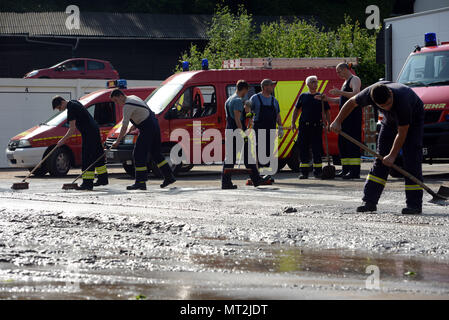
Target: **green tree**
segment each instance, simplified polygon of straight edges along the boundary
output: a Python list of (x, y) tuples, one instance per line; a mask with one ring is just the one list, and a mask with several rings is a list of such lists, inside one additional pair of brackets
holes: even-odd
[[(349, 16), (345, 17), (344, 23), (340, 25), (334, 30), (325, 31), (319, 28), (316, 24), (297, 19), (290, 23), (283, 20), (261, 25), (259, 33), (257, 32), (251, 15), (241, 6), (237, 14), (233, 14), (228, 7), (218, 7), (207, 34), (210, 40), (202, 52), (194, 45), (180, 57), (180, 62), (186, 60), (190, 62), (192, 70), (197, 70), (201, 68), (201, 60), (207, 57), (211, 68), (221, 69), (223, 60), (244, 57), (248, 58), (257, 57), (289, 58), (302, 57), (359, 57), (359, 64), (356, 68), (357, 73), (361, 78), (364, 86), (377, 81), (383, 74), (384, 66), (376, 63), (376, 38), (378, 31), (370, 31), (361, 27), (358, 21), (353, 22)], [(180, 65), (175, 69), (180, 72)]]

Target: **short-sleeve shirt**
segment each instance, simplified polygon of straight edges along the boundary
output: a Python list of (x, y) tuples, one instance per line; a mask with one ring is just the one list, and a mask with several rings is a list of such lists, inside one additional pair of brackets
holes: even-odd
[[(302, 93), (298, 99), (296, 106), (296, 109), (302, 109), (301, 113), (300, 122), (305, 122), (318, 123), (322, 121), (322, 110), (321, 101), (313, 98), (320, 93), (310, 94), (312, 93)], [(328, 102), (324, 102), (324, 109), (327, 110), (331, 109)]]
[[(421, 118), (420, 115), (423, 111), (423, 102), (412, 89), (405, 85), (398, 83), (394, 83), (386, 81), (381, 81), (366, 88), (356, 95), (355, 98), (357, 105), (361, 107), (369, 105), (375, 106), (384, 116), (383, 123), (386, 124), (396, 126), (412, 125)], [(384, 110), (375, 104), (370, 95), (370, 91), (373, 86), (380, 83), (384, 84), (393, 92), (393, 104), (390, 111)]]
[(225, 102), (226, 114), (228, 118), (228, 116), (235, 120), (234, 110), (235, 112), (236, 110), (241, 112), (241, 121), (245, 121), (245, 117), (244, 106), (242, 98), (240, 97), (235, 93), (229, 97)]
[(76, 122), (76, 127), (80, 132), (82, 134), (86, 134), (94, 131), (95, 132), (99, 130), (98, 125), (92, 116), (86, 108), (78, 101), (74, 100), (70, 100), (67, 104), (67, 122), (75, 120)]
[(123, 115), (122, 126), (128, 127), (129, 121), (138, 125), (148, 118), (152, 113), (150, 109), (142, 99), (134, 95), (131, 95), (126, 97), (125, 103), (123, 107)]
[(276, 110), (276, 113), (279, 114), (280, 112), (280, 107), (278, 102), (277, 99), (271, 96), (267, 98), (261, 94), (263, 93), (259, 93), (254, 95), (250, 98), (251, 104), (251, 108), (255, 115), (254, 121), (258, 121), (261, 107), (259, 98), (257, 97), (259, 96), (263, 104), (267, 106), (271, 105), (273, 98), (273, 103)]

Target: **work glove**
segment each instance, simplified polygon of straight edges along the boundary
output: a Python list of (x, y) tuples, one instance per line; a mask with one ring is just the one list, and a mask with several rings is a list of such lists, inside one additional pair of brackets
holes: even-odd
[(248, 137), (244, 131), (240, 129), (240, 134), (243, 139), (245, 143), (248, 142)]

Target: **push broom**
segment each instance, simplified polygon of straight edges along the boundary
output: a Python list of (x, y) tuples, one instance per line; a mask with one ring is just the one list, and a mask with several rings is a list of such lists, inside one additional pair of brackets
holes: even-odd
[[(432, 202), (435, 202), (439, 200), (449, 200), (449, 187), (440, 186), (439, 191), (436, 193), (421, 181), (397, 165), (393, 164), (392, 168), (407, 178), (411, 180), (428, 192), (429, 194), (433, 196)], [(373, 155), (380, 160), (383, 160), (383, 157), (372, 150), (357, 140), (345, 133), (341, 131), (338, 133), (345, 138), (358, 146), (369, 153)]]
[(54, 147), (35, 167), (32, 170), (22, 181), (23, 182), (15, 183), (13, 184), (11, 188), (11, 189), (16, 190), (30, 189), (29, 188), (29, 184), (26, 180), (50, 157), (57, 148), (58, 147)]
[(80, 178), (81, 178), (84, 173), (92, 168), (101, 158), (105, 156), (106, 152), (111, 148), (109, 148), (105, 150), (102, 155), (97, 158), (93, 163), (72, 181), (72, 183), (64, 184), (63, 183), (62, 189), (65, 190), (71, 190), (76, 189), (78, 188), (78, 184), (75, 182)]

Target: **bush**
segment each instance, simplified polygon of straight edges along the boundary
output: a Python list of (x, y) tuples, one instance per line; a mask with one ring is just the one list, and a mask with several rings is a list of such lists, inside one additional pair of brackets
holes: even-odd
[[(259, 57), (288, 58), (307, 57), (359, 57), (359, 66), (355, 69), (362, 81), (362, 85), (366, 86), (375, 82), (384, 75), (384, 66), (376, 63), (376, 36), (379, 31), (370, 31), (361, 27), (358, 21), (353, 22), (348, 16), (344, 17), (346, 21), (335, 30), (325, 31), (312, 23), (297, 19), (291, 23), (282, 20), (266, 24), (261, 24), (259, 33), (257, 32), (251, 15), (247, 13), (243, 6), (240, 6), (237, 14), (232, 14), (228, 7), (218, 7), (213, 17), (211, 25), (207, 33), (210, 40), (202, 52), (193, 44), (187, 52), (182, 54), (179, 62), (186, 60), (190, 62), (190, 70), (201, 70), (201, 60), (206, 57), (209, 61), (210, 68), (221, 69), (222, 61), (228, 59)], [(180, 63), (175, 70), (180, 71)]]

